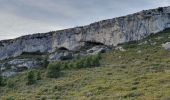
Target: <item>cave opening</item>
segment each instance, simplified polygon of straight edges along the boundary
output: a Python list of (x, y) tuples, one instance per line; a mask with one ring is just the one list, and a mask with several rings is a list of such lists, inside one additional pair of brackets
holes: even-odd
[(65, 47), (59, 47), (58, 50), (69, 51), (67, 50), (70, 50)]

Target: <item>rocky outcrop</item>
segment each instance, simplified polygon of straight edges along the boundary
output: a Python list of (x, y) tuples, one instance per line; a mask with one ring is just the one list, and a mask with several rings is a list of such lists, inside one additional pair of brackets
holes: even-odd
[(14, 58), (14, 59), (7, 61), (1, 62), (0, 65), (0, 69), (2, 72), (2, 74), (0, 75), (7, 77), (13, 76), (25, 70), (35, 68), (42, 66), (42, 63), (44, 63), (40, 60), (28, 58), (30, 59), (27, 58), (23, 59)]
[(61, 52), (56, 52), (49, 55), (49, 60), (50, 62), (55, 61), (68, 60), (73, 59), (73, 53), (68, 51), (59, 51)]
[(28, 58), (22, 59), (18, 59), (16, 58), (5, 62), (1, 62), (0, 65), (1, 70), (3, 71), (8, 70), (12, 70), (10, 69), (17, 71), (17, 72), (21, 71), (25, 69), (29, 69), (34, 68), (41, 66), (43, 62), (39, 60), (33, 59), (26, 59)]
[(136, 40), (139, 40), (151, 34), (152, 33), (156, 33), (170, 27), (170, 7), (163, 7), (165, 8), (160, 8), (142, 11), (137, 13), (121, 17), (105, 20), (87, 25), (88, 26), (79, 27), (68, 29), (41, 34), (38, 34), (23, 36), (15, 39), (9, 40), (0, 41), (0, 59), (3, 59), (17, 56), (25, 52), (33, 52), (50, 53), (56, 50), (57, 49), (63, 48), (63, 47), (69, 50), (77, 50), (87, 42), (91, 42), (103, 44), (109, 46), (115, 46), (120, 43)]

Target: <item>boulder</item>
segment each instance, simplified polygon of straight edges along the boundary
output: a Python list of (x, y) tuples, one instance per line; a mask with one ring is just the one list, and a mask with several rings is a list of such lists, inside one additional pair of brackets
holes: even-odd
[(170, 42), (166, 42), (165, 44), (162, 44), (162, 47), (166, 50), (170, 50)]
[(118, 46), (114, 49), (117, 50), (124, 52), (126, 51), (123, 47), (119, 46)]
[(109, 48), (105, 46), (95, 46), (93, 47), (85, 52), (87, 52), (87, 54), (91, 54), (104, 53), (110, 50), (109, 49)]
[(142, 51), (140, 50), (138, 50), (137, 53), (142, 53)]

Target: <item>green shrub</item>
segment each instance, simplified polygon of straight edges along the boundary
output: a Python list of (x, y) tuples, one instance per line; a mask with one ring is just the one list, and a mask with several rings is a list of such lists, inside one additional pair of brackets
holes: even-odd
[(14, 88), (15, 85), (14, 82), (15, 81), (9, 80), (7, 82), (7, 87), (12, 88)]
[(68, 69), (69, 67), (69, 62), (65, 61), (67, 62), (63, 62), (61, 65), (61, 68), (64, 69)]
[(6, 100), (14, 100), (16, 99), (12, 96), (8, 97), (7, 96)]
[(90, 66), (90, 61), (89, 57), (88, 57), (84, 59), (83, 66), (85, 67)]
[(43, 60), (43, 68), (47, 68), (47, 67), (49, 63), (48, 58), (46, 56)]
[(81, 60), (77, 60), (75, 63), (75, 67), (78, 68), (83, 68), (83, 60), (85, 59), (79, 59)]
[(3, 78), (4, 77), (0, 76), (0, 86), (2, 86), (3, 82)]
[(62, 66), (61, 62), (54, 62), (56, 63), (52, 63), (48, 65), (47, 70), (47, 77), (52, 78), (57, 78), (60, 74), (61, 66)]
[(41, 80), (41, 74), (39, 70), (37, 73), (37, 80)]
[(29, 71), (27, 75), (27, 84), (30, 85), (34, 84), (35, 82), (35, 75), (33, 71)]
[(45, 97), (41, 97), (41, 100), (47, 100), (47, 98)]
[(99, 54), (87, 56), (83, 58), (73, 60), (69, 61), (58, 62), (50, 63), (47, 68), (47, 77), (52, 78), (57, 78), (60, 74), (60, 70), (65, 69), (69, 69), (80, 68), (95, 67), (96, 67), (100, 65), (99, 60), (100, 62), (100, 56), (101, 58), (100, 52)]
[(75, 67), (75, 66), (74, 62), (69, 62), (68, 65), (68, 69), (71, 69)]
[(99, 60), (100, 62), (101, 56), (101, 54), (99, 53), (95, 55), (93, 55), (87, 56), (83, 58), (72, 61), (70, 63), (68, 66), (70, 68), (83, 68), (92, 67), (96, 67), (100, 65)]
[(5, 86), (5, 81), (6, 81), (3, 76), (0, 75), (0, 86)]

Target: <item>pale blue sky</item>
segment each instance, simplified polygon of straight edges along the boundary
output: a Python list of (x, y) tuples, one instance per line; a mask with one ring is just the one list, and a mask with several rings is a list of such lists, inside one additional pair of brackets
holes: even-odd
[(40, 32), (46, 32), (51, 31), (68, 28), (78, 26), (86, 25), (97, 21), (116, 17), (133, 13), (143, 10), (159, 7), (168, 6), (170, 5), (170, 0), (0, 0), (0, 40), (5, 39), (14, 38), (23, 35), (35, 33)]

